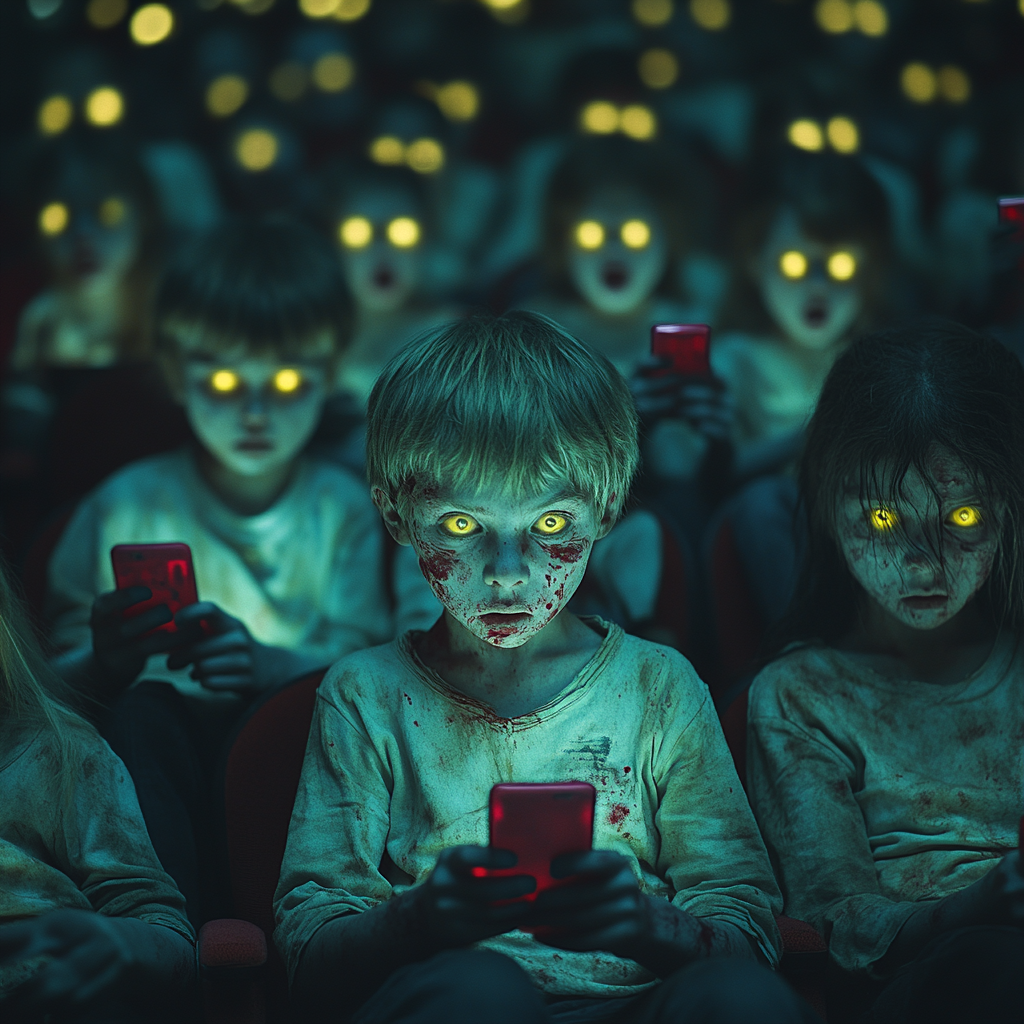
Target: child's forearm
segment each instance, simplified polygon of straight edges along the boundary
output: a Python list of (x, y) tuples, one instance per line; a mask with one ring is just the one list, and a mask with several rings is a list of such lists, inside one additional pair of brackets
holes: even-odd
[(649, 935), (636, 950), (631, 958), (662, 979), (693, 961), (715, 956), (735, 956), (764, 959), (751, 938), (731, 923), (711, 918), (697, 918), (661, 898), (647, 897), (650, 902), (651, 926)]
[(326, 1020), (337, 1017), (341, 999), (350, 1008), (357, 1007), (378, 989), (390, 975), (403, 966), (425, 959), (442, 950), (421, 931), (415, 910), (414, 890), (390, 899), (367, 911), (336, 918), (316, 931), (305, 947), (294, 978), (293, 990), (304, 1014)]
[(170, 928), (131, 918), (110, 919), (123, 934), (134, 954), (135, 968), (132, 973), (132, 987), (139, 1007), (155, 1013), (158, 1019), (175, 1019), (190, 1009), (197, 995), (197, 964), (195, 947), (182, 935)]

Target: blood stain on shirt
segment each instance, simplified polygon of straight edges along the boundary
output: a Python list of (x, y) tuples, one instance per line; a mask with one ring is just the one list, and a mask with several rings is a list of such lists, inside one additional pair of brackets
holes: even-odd
[(619, 825), (626, 817), (630, 813), (630, 809), (625, 804), (614, 804), (608, 817), (609, 824)]

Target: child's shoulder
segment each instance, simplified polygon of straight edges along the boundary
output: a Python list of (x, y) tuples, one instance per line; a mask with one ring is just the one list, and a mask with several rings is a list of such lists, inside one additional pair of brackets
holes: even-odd
[(846, 691), (853, 685), (863, 681), (853, 665), (843, 658), (840, 652), (820, 642), (807, 642), (789, 647), (761, 669), (752, 682), (748, 697), (749, 715), (793, 717), (798, 709), (830, 703), (838, 685)]
[(318, 689), (318, 695), (333, 704), (347, 706), (363, 704), (378, 705), (377, 694), (396, 690), (402, 678), (411, 676), (407, 661), (400, 650), (400, 645), (406, 642), (406, 636), (400, 636), (386, 643), (354, 651), (335, 661), (327, 671)]
[(301, 478), (300, 488), (308, 495), (317, 495), (349, 505), (366, 506), (373, 508), (368, 486), (365, 480), (346, 468), (334, 462), (313, 455), (304, 456), (304, 471)]
[(191, 490), (196, 472), (193, 467), (191, 457), (187, 449), (179, 449), (146, 457), (130, 463), (115, 471), (98, 485), (85, 500), (99, 503), (106, 506), (137, 502), (157, 493), (166, 494), (168, 490)]
[(618, 635), (618, 641), (613, 648), (612, 655), (602, 667), (603, 671), (622, 679), (634, 680), (640, 693), (651, 699), (662, 690), (670, 690), (676, 699), (694, 702), (695, 706), (703, 702), (708, 693), (707, 686), (700, 678), (690, 661), (675, 648), (626, 633), (616, 626), (611, 626)]

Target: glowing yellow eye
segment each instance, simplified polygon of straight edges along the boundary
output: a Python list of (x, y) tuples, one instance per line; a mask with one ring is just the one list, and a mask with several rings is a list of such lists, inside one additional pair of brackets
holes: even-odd
[(581, 248), (591, 250), (598, 249), (604, 244), (605, 234), (603, 226), (596, 221), (587, 220), (579, 223), (575, 230), (575, 238), (577, 243)]
[(125, 203), (120, 199), (116, 197), (110, 197), (103, 201), (99, 208), (98, 214), (100, 222), (104, 227), (111, 228), (120, 223), (124, 218), (126, 211)]
[(390, 222), (387, 227), (387, 237), (391, 244), (399, 248), (411, 248), (419, 243), (421, 232), (420, 225), (416, 220), (410, 217), (397, 217)]
[(467, 536), (475, 531), (478, 525), (475, 520), (468, 516), (464, 515), (455, 515), (449, 517), (443, 521), (442, 526), (451, 534), (455, 536)]
[(849, 252), (839, 251), (832, 254), (828, 260), (827, 266), (829, 274), (836, 281), (848, 281), (856, 274), (857, 265), (856, 260)]
[(371, 223), (366, 217), (354, 216), (348, 218), (341, 223), (338, 230), (340, 239), (347, 248), (356, 249), (363, 248), (373, 240), (373, 228)]
[(40, 213), (39, 220), (39, 227), (42, 233), (51, 236), (58, 235), (66, 229), (69, 221), (69, 210), (63, 203), (53, 202), (44, 207)]
[(963, 506), (952, 511), (945, 521), (951, 525), (963, 528), (968, 528), (976, 526), (980, 524), (982, 520), (982, 516), (980, 510), (973, 506)]
[(779, 267), (782, 274), (788, 279), (795, 280), (805, 277), (808, 267), (808, 262), (804, 254), (796, 250), (791, 250), (782, 254), (779, 261)]
[(871, 510), (869, 519), (872, 525), (877, 531), (884, 532), (893, 529), (898, 521), (896, 514), (890, 509), (882, 507), (876, 507)]
[(568, 521), (564, 516), (553, 513), (548, 513), (543, 516), (534, 524), (534, 528), (539, 532), (543, 534), (550, 535), (561, 532), (566, 526)]
[(213, 373), (210, 379), (210, 385), (213, 390), (222, 394), (227, 394), (237, 390), (240, 384), (239, 376), (234, 372), (226, 369), (222, 369)]
[(622, 242), (629, 248), (638, 249), (645, 248), (649, 244), (651, 234), (649, 226), (643, 220), (636, 219), (623, 222), (620, 234)]
[(286, 394), (294, 393), (298, 389), (302, 383), (302, 378), (300, 373), (294, 369), (286, 368), (278, 371), (274, 377), (274, 386), (277, 391)]

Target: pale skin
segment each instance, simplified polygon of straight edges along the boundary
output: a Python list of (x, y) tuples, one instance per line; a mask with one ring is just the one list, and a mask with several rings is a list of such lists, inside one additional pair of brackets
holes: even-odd
[[(614, 494), (602, 510), (563, 487), (521, 499), (506, 499), (493, 487), (467, 493), (429, 483), (417, 483), (401, 512), (379, 488), (372, 495), (397, 543), (413, 545), (428, 580), (446, 609), (434, 627), (417, 639), (416, 654), (452, 687), (491, 706), (500, 717), (516, 718), (548, 703), (571, 682), (600, 646), (600, 636), (564, 608), (583, 575), (590, 549), (613, 525)], [(545, 944), (578, 951), (601, 950), (638, 962), (661, 978), (700, 957), (716, 955), (757, 956), (743, 932), (723, 921), (696, 918), (664, 901), (642, 893), (626, 858), (607, 849), (567, 855), (552, 863), (556, 876), (576, 876), (573, 884), (541, 894), (534, 904), (490, 905), (533, 891), (531, 876), (475, 877), (472, 869), (515, 866), (512, 852), (465, 844), (444, 850), (426, 881), (368, 911), (333, 920), (317, 931), (307, 946), (295, 977), (298, 994), (312, 1006), (329, 1007), (336, 995), (339, 964), (343, 966), (345, 988), (355, 1003), (365, 999), (401, 966), (517, 928), (545, 925)]]
[[(935, 448), (927, 460), (928, 475), (937, 495), (917, 470), (910, 469), (901, 486), (901, 501), (863, 501), (852, 487), (837, 508), (836, 537), (850, 570), (862, 588), (860, 615), (840, 645), (849, 655), (893, 679), (914, 679), (940, 686), (953, 685), (980, 668), (990, 653), (995, 636), (992, 624), (983, 617), (974, 598), (989, 577), (997, 548), (1001, 507), (984, 503), (961, 460), (948, 451)], [(994, 869), (970, 886), (941, 900), (924, 902), (901, 928), (882, 962), (882, 971), (891, 972), (914, 958), (937, 934), (974, 925), (1024, 925), (1024, 874), (1018, 850), (1004, 856)], [(944, 564), (936, 557), (935, 546), (941, 534)]]
[[(286, 362), (273, 355), (254, 355), (241, 348), (233, 352), (207, 352), (197, 348), (169, 375), (200, 445), (197, 460), (204, 481), (223, 503), (241, 515), (256, 515), (271, 508), (289, 484), (303, 448), (316, 428), (327, 393), (329, 374), (327, 357), (317, 357), (318, 347), (327, 353), (331, 341), (326, 336), (310, 346), (313, 356)], [(207, 688), (253, 694), (314, 667), (302, 654), (257, 642), (243, 623), (212, 602), (202, 601), (182, 609), (173, 617), (181, 632), (144, 635), (172, 618), (166, 605), (157, 606), (134, 618), (123, 620), (122, 611), (152, 596), (147, 587), (135, 587), (99, 594), (92, 608), (93, 650), (84, 655), (68, 655), (56, 663), (57, 670), (72, 683), (86, 687), (103, 700), (113, 699), (138, 676), (150, 656), (169, 652), (168, 667), (175, 670), (192, 664), (191, 676)]]

